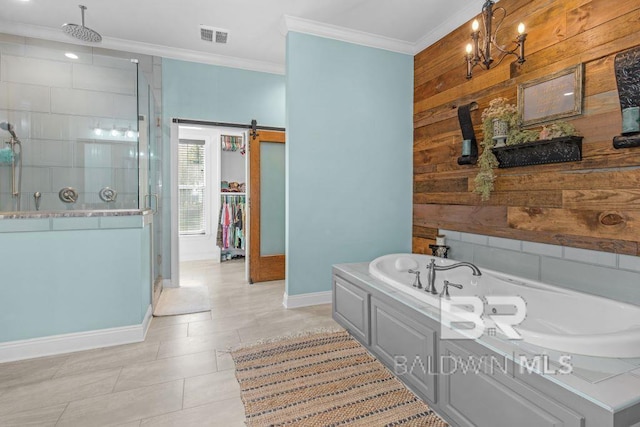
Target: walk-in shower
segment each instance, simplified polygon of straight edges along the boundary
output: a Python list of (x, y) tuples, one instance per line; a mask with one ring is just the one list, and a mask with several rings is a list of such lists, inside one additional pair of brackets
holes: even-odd
[(140, 185), (139, 171), (151, 161), (147, 142), (141, 149), (139, 143), (150, 136), (150, 132), (140, 133), (140, 117), (144, 118), (145, 128), (156, 108), (149, 100), (148, 80), (140, 80), (139, 73), (153, 73), (152, 57), (142, 56), (140, 67), (128, 54), (95, 47), (80, 46), (27, 38), (19, 39), (0, 34), (0, 40), (3, 72), (0, 76), (0, 86), (10, 88), (0, 94), (0, 217), (10, 212), (23, 218), (29, 212), (40, 211), (39, 218), (47, 212), (132, 210), (144, 208), (144, 198), (149, 189)]
[(8, 165), (11, 169), (11, 192), (13, 208), (14, 211), (21, 211), (20, 197), (22, 178), (22, 145), (20, 140), (15, 133), (13, 125), (8, 122), (0, 122), (0, 129), (7, 131), (10, 135), (10, 140), (5, 142), (6, 147), (0, 148), (0, 166)]

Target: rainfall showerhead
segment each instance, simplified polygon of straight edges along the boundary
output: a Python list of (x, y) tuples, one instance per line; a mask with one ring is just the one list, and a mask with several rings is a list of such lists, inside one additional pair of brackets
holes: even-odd
[(14, 126), (7, 122), (1, 122), (0, 125), (0, 129), (4, 130), (9, 132), (13, 138), (17, 139), (17, 137), (14, 131)]
[(93, 42), (97, 43), (102, 41), (102, 37), (100, 34), (84, 25), (85, 21), (84, 17), (84, 13), (87, 7), (83, 5), (78, 5), (81, 10), (82, 20), (82, 25), (66, 23), (62, 26), (62, 30), (69, 35), (80, 40), (88, 42)]

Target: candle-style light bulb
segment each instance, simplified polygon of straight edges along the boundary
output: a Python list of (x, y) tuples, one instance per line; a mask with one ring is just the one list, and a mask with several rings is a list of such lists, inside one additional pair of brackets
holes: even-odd
[(478, 31), (479, 27), (479, 23), (477, 19), (475, 19), (472, 24), (472, 31), (474, 32)]
[(466, 52), (468, 55), (471, 54), (473, 48), (471, 44), (470, 43), (466, 45)]
[(524, 23), (520, 23), (518, 26), (518, 34), (522, 35), (525, 31), (525, 27)]

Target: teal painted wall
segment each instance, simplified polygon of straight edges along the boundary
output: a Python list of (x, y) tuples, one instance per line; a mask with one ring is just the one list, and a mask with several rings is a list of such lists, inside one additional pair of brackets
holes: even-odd
[(283, 127), (285, 122), (285, 76), (204, 64), (164, 58), (162, 62), (163, 113), (166, 119), (174, 117), (222, 122), (244, 123), (249, 124), (252, 119), (256, 119), (260, 125)]
[[(163, 142), (163, 153), (170, 153), (170, 127), (172, 118), (194, 119), (221, 122), (244, 123), (249, 124), (252, 119), (256, 119), (259, 125), (285, 127), (285, 76), (169, 59), (163, 59), (162, 64)], [(163, 226), (165, 231), (163, 239), (163, 274), (165, 278), (170, 278), (170, 232), (171, 228), (170, 217), (170, 156), (164, 155), (164, 171), (165, 169), (163, 195)]]
[(150, 226), (142, 227), (142, 216), (126, 217), (92, 218), (61, 218), (29, 220), (0, 220), (0, 256), (3, 268), (0, 284), (0, 342), (10, 341), (141, 324), (150, 302)]
[(368, 261), (380, 255), (395, 252), (410, 252), (412, 217), (412, 163), (413, 57), (397, 53), (291, 32), (287, 36), (287, 173), (287, 294), (292, 295), (331, 290), (331, 264)]

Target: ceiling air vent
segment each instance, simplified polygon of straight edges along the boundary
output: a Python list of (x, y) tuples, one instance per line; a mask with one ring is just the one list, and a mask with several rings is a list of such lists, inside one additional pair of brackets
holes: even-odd
[(226, 44), (228, 37), (228, 31), (223, 29), (208, 26), (204, 25), (200, 25), (201, 39), (208, 42), (212, 42), (215, 40), (216, 43)]

